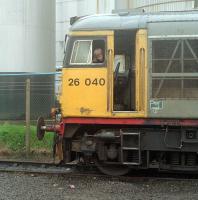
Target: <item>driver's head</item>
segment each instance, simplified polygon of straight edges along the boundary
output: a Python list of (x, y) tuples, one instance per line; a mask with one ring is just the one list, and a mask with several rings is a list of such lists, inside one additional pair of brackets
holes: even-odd
[(98, 48), (94, 50), (93, 57), (93, 62), (96, 63), (100, 63), (104, 62), (104, 57), (103, 50), (100, 48)]

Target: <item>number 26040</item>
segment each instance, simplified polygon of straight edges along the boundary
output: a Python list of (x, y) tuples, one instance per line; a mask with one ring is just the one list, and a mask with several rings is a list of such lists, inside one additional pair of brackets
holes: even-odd
[[(104, 86), (106, 82), (107, 81), (103, 78), (97, 78), (93, 79), (87, 78), (84, 80), (84, 85), (87, 86), (93, 86), (91, 85), (96, 86)], [(79, 78), (75, 78), (75, 79), (70, 78), (69, 80), (68, 78), (68, 85), (71, 86), (78, 86), (82, 83), (81, 82)]]

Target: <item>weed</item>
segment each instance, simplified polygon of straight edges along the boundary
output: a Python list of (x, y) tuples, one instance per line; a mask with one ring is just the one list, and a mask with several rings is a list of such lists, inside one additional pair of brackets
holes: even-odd
[[(15, 125), (7, 124), (8, 123), (0, 125), (0, 149), (2, 148), (6, 148), (9, 150), (16, 152), (23, 152), (25, 149), (25, 126), (21, 125)], [(36, 136), (36, 128), (35, 126), (31, 126), (31, 140), (30, 138), (31, 145), (31, 149), (33, 149), (35, 151), (39, 151), (43, 150), (47, 151), (51, 151), (52, 147), (53, 139), (53, 134), (46, 134), (43, 140), (41, 141), (38, 140)]]

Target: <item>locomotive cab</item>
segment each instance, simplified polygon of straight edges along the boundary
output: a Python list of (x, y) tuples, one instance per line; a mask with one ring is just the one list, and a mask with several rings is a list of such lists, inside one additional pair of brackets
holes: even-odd
[[(136, 30), (98, 31), (71, 32), (67, 40), (66, 53), (64, 61), (63, 76), (64, 82), (61, 97), (61, 101), (63, 116), (92, 117), (145, 117), (146, 113), (146, 102), (147, 92), (147, 68), (146, 64), (147, 58), (147, 30)], [(98, 51), (98, 50), (102, 52), (103, 60), (99, 62), (94, 62), (94, 53)]]

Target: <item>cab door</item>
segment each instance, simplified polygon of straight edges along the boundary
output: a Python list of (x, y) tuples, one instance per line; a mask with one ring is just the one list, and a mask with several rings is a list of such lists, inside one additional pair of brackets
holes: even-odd
[[(127, 117), (135, 118), (139, 117), (139, 118), (147, 116), (148, 86), (147, 80), (148, 74), (147, 53), (148, 55), (147, 38), (147, 30), (143, 29), (137, 30), (129, 30), (119, 31), (115, 33), (115, 62), (114, 66), (115, 70), (114, 75), (114, 82), (113, 97), (114, 95), (113, 104), (113, 117), (124, 118), (129, 118)], [(116, 59), (117, 55), (119, 59), (116, 64)], [(122, 69), (120, 73), (120, 68)]]
[[(60, 100), (63, 117), (103, 117), (111, 115), (112, 99), (111, 88), (112, 76), (112, 72), (113, 48), (113, 32), (109, 31), (95, 31), (91, 32), (79, 32), (71, 33), (68, 40), (66, 49), (67, 53), (65, 64), (63, 69), (62, 84), (62, 93), (60, 97)], [(103, 60), (96, 61), (94, 57), (96, 52), (100, 52), (96, 49), (101, 49), (103, 54)]]

